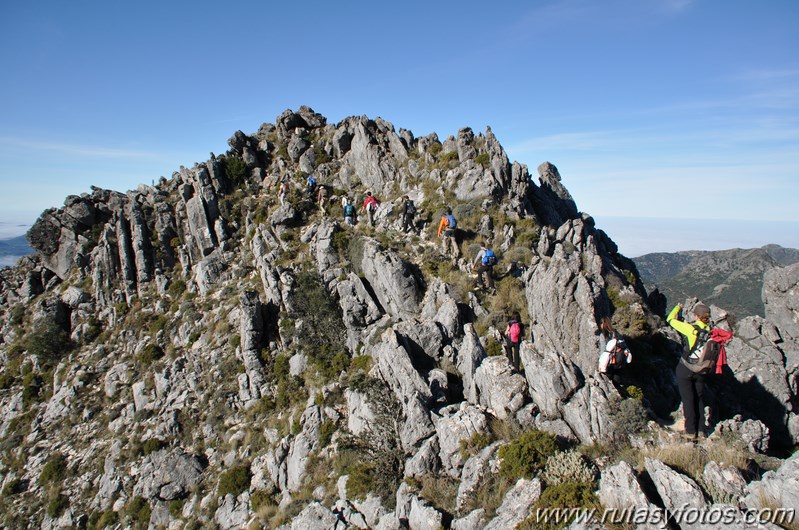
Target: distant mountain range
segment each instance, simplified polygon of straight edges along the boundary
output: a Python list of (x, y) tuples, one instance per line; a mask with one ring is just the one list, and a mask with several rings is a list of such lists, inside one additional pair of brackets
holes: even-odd
[(729, 311), (738, 317), (758, 315), (764, 317), (764, 308), (761, 296), (764, 272), (774, 267), (790, 265), (799, 261), (799, 249), (784, 248), (778, 245), (768, 245), (755, 249), (734, 249), (719, 251), (687, 251), (672, 253), (653, 253), (633, 258), (648, 291), (652, 291), (656, 286), (667, 298), (669, 307), (689, 297), (698, 296), (703, 302), (715, 304)]
[(0, 240), (0, 266), (9, 266), (14, 264), (19, 257), (34, 253), (34, 251), (29, 245), (24, 235), (8, 239)]

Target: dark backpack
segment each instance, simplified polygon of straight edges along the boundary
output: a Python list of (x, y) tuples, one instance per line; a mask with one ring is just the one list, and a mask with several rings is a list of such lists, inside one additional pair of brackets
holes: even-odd
[(498, 260), (494, 252), (491, 250), (486, 249), (485, 254), (482, 259), (482, 265), (493, 266), (497, 264)]
[(628, 348), (625, 339), (620, 335), (614, 332), (613, 339), (616, 339), (615, 346), (607, 350), (609, 353), (608, 365), (618, 367), (627, 363), (627, 354)]
[(704, 329), (694, 324), (693, 326), (697, 333), (697, 338), (693, 349), (680, 360), (690, 370), (695, 373), (704, 375), (712, 373), (715, 370), (721, 349), (721, 344), (711, 339), (709, 330)]
[(405, 213), (409, 215), (412, 215), (416, 213), (416, 209), (414, 203), (410, 200), (406, 202)]
[(453, 229), (457, 228), (457, 222), (455, 218), (452, 214), (446, 214), (445, 217), (447, 221), (447, 226), (449, 229)]
[(351, 204), (347, 204), (344, 209), (344, 213), (345, 217), (354, 217), (355, 213), (355, 209), (353, 205)]

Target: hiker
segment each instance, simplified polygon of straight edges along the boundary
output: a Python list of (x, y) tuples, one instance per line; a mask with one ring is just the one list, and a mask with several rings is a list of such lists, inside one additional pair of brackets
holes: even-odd
[(278, 192), (278, 197), (281, 205), (285, 205), (286, 198), (289, 196), (290, 188), (287, 179), (284, 177), (281, 181)]
[(487, 278), (488, 287), (491, 292), (495, 294), (495, 288), (493, 275), (492, 271), (498, 260), (494, 252), (487, 248), (485, 242), (480, 242), (480, 249), (475, 259), (474, 264), (476, 268), (478, 276), (477, 282), (481, 287), (485, 288), (485, 283), (483, 280), (483, 274), (485, 274)]
[(308, 192), (309, 196), (313, 197), (314, 193), (315, 193), (317, 184), (317, 180), (315, 178), (311, 173), (307, 178), (307, 186), (306, 191)]
[[(685, 419), (685, 435), (694, 441), (700, 436), (705, 437), (704, 393), (706, 376), (710, 373), (721, 373), (721, 366), (726, 363), (726, 355), (723, 349), (723, 344), (733, 337), (731, 333), (717, 328), (713, 329), (710, 320), (710, 307), (699, 302), (693, 309), (695, 320), (692, 324), (683, 321), (680, 315), (683, 306), (677, 304), (666, 318), (667, 323), (687, 339), (687, 347), (683, 353), (676, 368), (676, 377), (679, 391), (683, 405), (683, 411)], [(710, 352), (715, 345), (710, 343), (718, 344), (714, 359), (707, 360), (708, 368), (699, 368), (697, 362)]]
[(345, 198), (343, 210), (345, 221), (348, 225), (353, 226), (355, 225), (356, 219), (355, 221), (356, 211), (354, 205)]
[(403, 198), (403, 205), (402, 209), (403, 215), (402, 230), (406, 233), (414, 229), (414, 217), (416, 213), (416, 209), (414, 204), (412, 200), (411, 201), (406, 194)]
[(319, 185), (319, 188), (317, 196), (319, 207), (324, 214), (326, 213), (325, 208), (328, 199), (329, 191), (325, 185)]
[(374, 213), (378, 206), (378, 201), (373, 197), (371, 192), (367, 192), (366, 197), (362, 206), (361, 210), (366, 210), (368, 217), (370, 226), (374, 226)]
[(599, 343), (600, 347), (599, 364), (598, 372), (607, 374), (609, 378), (615, 382), (618, 380), (618, 371), (623, 365), (631, 362), (632, 356), (630, 351), (623, 337), (614, 330), (610, 318), (606, 316), (601, 318)]
[(518, 311), (513, 313), (504, 333), (505, 345), (505, 354), (517, 372), (520, 372), (520, 345), (523, 335), (523, 328), (520, 315)]
[(457, 222), (449, 207), (442, 216), (438, 229), (437, 236), (441, 239), (443, 234), (443, 250), (445, 254), (450, 254), (456, 260), (460, 254), (457, 244), (456, 236)]

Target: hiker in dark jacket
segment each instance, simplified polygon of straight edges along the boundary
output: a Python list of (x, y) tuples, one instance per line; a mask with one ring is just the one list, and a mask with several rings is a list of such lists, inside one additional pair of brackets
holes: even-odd
[(406, 233), (414, 229), (414, 217), (416, 213), (416, 209), (414, 204), (412, 200), (411, 201), (407, 195), (403, 197), (402, 215), (403, 214), (402, 230)]
[[(693, 372), (681, 362), (676, 367), (676, 377), (679, 391), (682, 401), (685, 420), (685, 435), (694, 440), (700, 436), (705, 436), (704, 394), (705, 386), (705, 375)], [(694, 325), (684, 322), (679, 316), (682, 308), (680, 304), (676, 305), (667, 317), (666, 321), (672, 327), (686, 337), (688, 344), (688, 352), (693, 351), (697, 343), (698, 331), (695, 326), (709, 332), (711, 327), (708, 323), (710, 319), (710, 310), (707, 305), (700, 303), (695, 306), (693, 311), (695, 318)]]

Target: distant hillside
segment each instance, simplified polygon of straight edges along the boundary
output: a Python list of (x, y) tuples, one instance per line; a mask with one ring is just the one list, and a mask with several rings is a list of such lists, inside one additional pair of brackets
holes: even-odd
[(19, 257), (34, 253), (24, 236), (19, 236), (11, 239), (0, 240), (0, 266), (13, 265)]
[(761, 296), (764, 272), (774, 267), (790, 265), (799, 261), (799, 250), (782, 247), (778, 245), (769, 245), (756, 249), (733, 249), (721, 251), (690, 251), (671, 253), (652, 253), (633, 259), (649, 292), (656, 287), (667, 297), (670, 306), (688, 297), (697, 296), (705, 302), (719, 305), (739, 317), (756, 315), (764, 316), (764, 308)]

